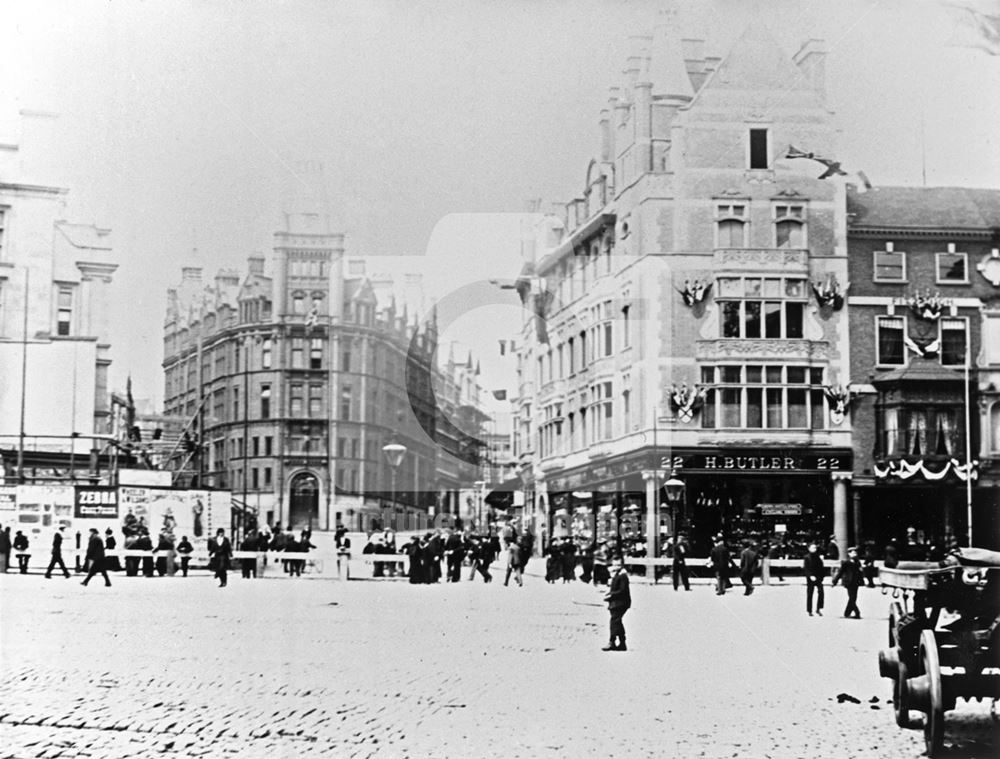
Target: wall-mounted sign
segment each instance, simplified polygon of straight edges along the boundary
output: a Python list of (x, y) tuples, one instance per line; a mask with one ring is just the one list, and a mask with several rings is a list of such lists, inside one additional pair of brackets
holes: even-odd
[(798, 516), (802, 514), (802, 505), (797, 503), (762, 503), (758, 505), (762, 516)]
[(85, 486), (76, 487), (74, 515), (75, 518), (91, 518), (116, 519), (118, 515), (118, 496), (117, 489), (113, 487)]

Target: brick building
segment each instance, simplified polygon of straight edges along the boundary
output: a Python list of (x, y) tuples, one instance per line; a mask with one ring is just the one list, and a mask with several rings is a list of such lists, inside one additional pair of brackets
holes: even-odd
[[(613, 87), (600, 119), (600, 148), (588, 168), (581, 196), (565, 205), (565, 237), (524, 271), (521, 292), (530, 320), (521, 338), (518, 454), (530, 473), (529, 490), (549, 532), (560, 515), (591, 536), (611, 513), (654, 553), (679, 518), (701, 551), (719, 529), (731, 537), (788, 535), (801, 540), (833, 534), (846, 545), (848, 524), (847, 491), (852, 469), (849, 420), (832, 414), (828, 393), (851, 379), (846, 311), (819, 298), (815, 283), (836, 291), (848, 280), (843, 186), (817, 178), (824, 167), (809, 160), (785, 158), (790, 145), (833, 156), (835, 131), (824, 97), (822, 44), (812, 39), (790, 58), (763, 27), (751, 26), (722, 59), (706, 56), (702, 40), (677, 40), (668, 19), (650, 36), (637, 38), (620, 87)], [(686, 484), (682, 503), (667, 509), (663, 482), (672, 472)]]
[(943, 545), (954, 539), (966, 543), (971, 505), (974, 544), (998, 547), (997, 506), (1000, 502), (1000, 252), (1000, 190), (882, 187), (863, 194), (847, 194), (848, 219), (852, 388), (855, 394), (851, 407), (855, 446), (853, 509), (854, 535), (884, 544), (892, 537), (903, 539), (906, 526), (914, 526), (925, 541)]

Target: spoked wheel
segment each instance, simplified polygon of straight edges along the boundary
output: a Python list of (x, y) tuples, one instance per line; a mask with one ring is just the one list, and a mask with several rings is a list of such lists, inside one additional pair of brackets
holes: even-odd
[(902, 618), (904, 614), (902, 606), (898, 601), (893, 601), (890, 606), (888, 625), (888, 644), (890, 648), (894, 647), (897, 643), (896, 638), (896, 627), (898, 620)]
[(943, 697), (938, 648), (933, 630), (923, 630), (921, 636), (919, 646), (919, 660), (927, 680), (927, 688), (924, 733), (927, 757), (932, 757), (939, 753), (943, 747), (944, 731), (944, 714)]

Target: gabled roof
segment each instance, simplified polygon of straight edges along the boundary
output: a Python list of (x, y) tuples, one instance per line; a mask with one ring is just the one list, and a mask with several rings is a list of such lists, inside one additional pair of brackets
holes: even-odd
[(794, 104), (794, 99), (805, 97), (816, 105), (822, 105), (813, 87), (801, 71), (792, 61), (762, 22), (754, 21), (746, 29), (717, 68), (698, 91), (691, 106), (724, 91), (747, 91), (760, 90), (780, 92), (783, 103), (790, 105)]
[(850, 228), (896, 228), (905, 227), (927, 229), (987, 229), (1000, 228), (1000, 190), (994, 190), (953, 187), (877, 187), (861, 194), (848, 188), (847, 207)]

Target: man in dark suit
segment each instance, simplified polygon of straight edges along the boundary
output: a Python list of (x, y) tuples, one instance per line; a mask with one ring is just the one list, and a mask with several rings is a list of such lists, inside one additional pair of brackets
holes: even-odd
[(847, 558), (841, 562), (833, 577), (831, 585), (836, 585), (840, 580), (847, 592), (848, 598), (843, 617), (853, 616), (860, 619), (860, 612), (857, 602), (858, 589), (863, 582), (863, 572), (855, 547), (850, 547), (847, 553)]
[(689, 574), (686, 562), (687, 547), (685, 539), (681, 536), (675, 536), (673, 545), (672, 568), (672, 576), (673, 588), (676, 592), (681, 584), (683, 584), (685, 591), (690, 591)]
[(105, 549), (104, 544), (96, 528), (91, 528), (87, 551), (86, 555), (86, 559), (89, 563), (89, 571), (82, 585), (86, 586), (92, 577), (99, 572), (104, 577), (106, 587), (111, 587), (110, 579), (104, 566), (105, 556)]
[(182, 536), (181, 540), (178, 544), (176, 550), (180, 557), (182, 576), (187, 578), (190, 559), (190, 555), (193, 551), (193, 547), (186, 536)]
[(209, 540), (208, 547), (210, 555), (214, 558), (216, 567), (215, 576), (220, 580), (219, 587), (225, 587), (227, 584), (229, 562), (233, 552), (232, 545), (226, 536), (223, 528), (218, 528), (216, 538)]
[(822, 610), (824, 603), (823, 579), (825, 574), (825, 568), (822, 557), (818, 554), (818, 548), (814, 542), (808, 545), (808, 552), (803, 561), (803, 567), (807, 582), (807, 610), (809, 617), (813, 615), (812, 606), (814, 591), (817, 595), (816, 614), (822, 617)]
[(729, 570), (731, 563), (731, 555), (723, 537), (719, 535), (716, 542), (710, 553), (710, 562), (716, 576), (717, 584), (716, 595), (724, 595), (729, 584)]
[(759, 558), (756, 548), (752, 541), (747, 541), (741, 554), (740, 575), (745, 588), (744, 595), (751, 595), (753, 592), (753, 578), (756, 571)]
[(610, 615), (609, 631), (610, 635), (608, 645), (601, 650), (607, 651), (627, 651), (625, 631), (622, 619), (631, 604), (628, 574), (624, 571), (624, 567), (621, 557), (616, 557), (611, 564), (611, 570), (612, 576), (608, 592), (605, 597)]
[(51, 579), (52, 571), (56, 566), (61, 568), (66, 578), (71, 577), (66, 567), (61, 554), (61, 547), (63, 540), (65, 527), (63, 524), (55, 533), (53, 537), (50, 562), (45, 575), (46, 579)]
[(464, 557), (464, 542), (461, 535), (455, 530), (452, 530), (445, 541), (444, 551), (447, 559), (447, 571), (446, 582), (459, 582), (460, 578), (461, 568)]

